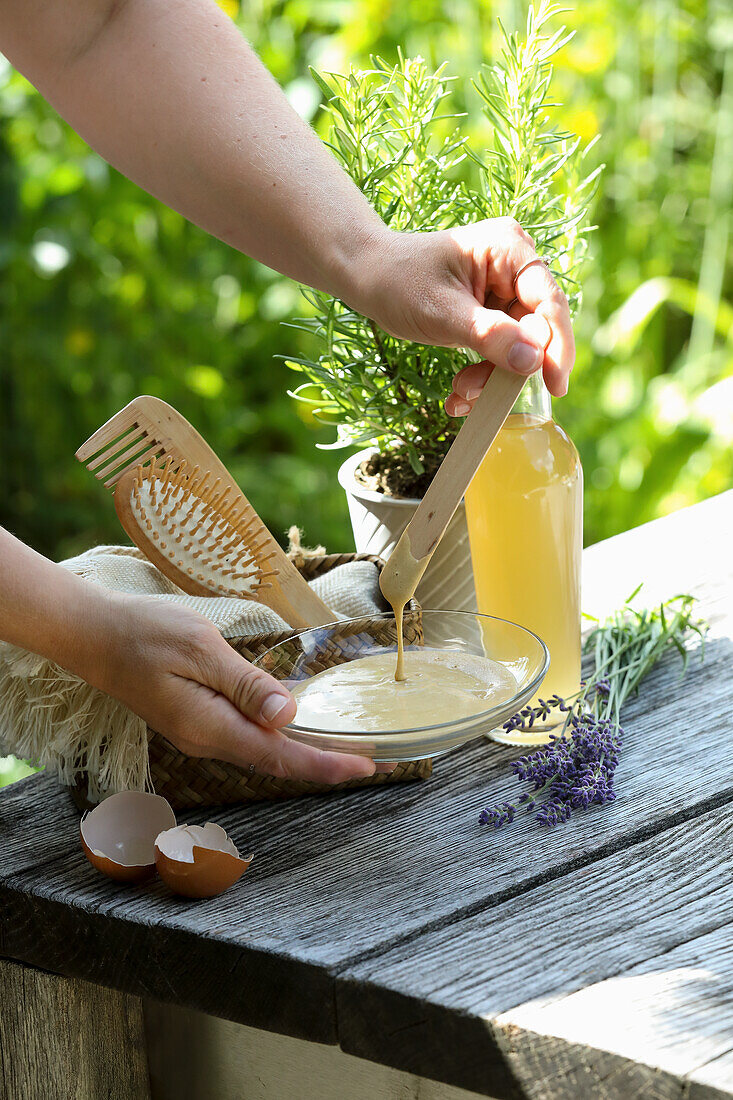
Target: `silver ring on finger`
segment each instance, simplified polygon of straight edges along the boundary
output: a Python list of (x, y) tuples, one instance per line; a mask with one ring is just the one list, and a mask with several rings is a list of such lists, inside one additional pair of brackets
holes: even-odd
[(550, 271), (550, 264), (548, 258), (537, 255), (522, 265), (515, 274), (513, 282), (514, 289), (516, 289), (517, 280), (522, 273), (531, 266), (537, 263), (543, 264)]
[(512, 309), (515, 305), (519, 304), (519, 300), (516, 296), (504, 307), (504, 311), (508, 314), (510, 314)]
[(247, 770), (250, 776), (254, 775), (255, 771), (255, 766), (254, 764), (250, 764)]

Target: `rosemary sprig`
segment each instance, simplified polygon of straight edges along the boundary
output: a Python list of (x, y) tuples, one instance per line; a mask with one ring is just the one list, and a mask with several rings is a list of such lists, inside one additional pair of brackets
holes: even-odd
[(479, 164), (481, 189), (471, 194), (474, 209), (486, 217), (514, 216), (534, 238), (538, 252), (549, 260), (554, 274), (563, 283), (573, 308), (580, 304), (579, 274), (586, 251), (588, 227), (584, 225), (588, 207), (595, 191), (602, 166), (586, 174), (583, 165), (594, 142), (581, 149), (581, 139), (552, 125), (546, 112), (558, 104), (551, 103), (552, 57), (572, 39), (562, 26), (553, 34), (546, 33), (546, 24), (564, 9), (545, 0), (528, 9), (525, 39), (507, 32), (499, 20), (505, 43), (499, 63), (483, 70), (474, 85), (483, 102), (483, 111), (493, 130), (493, 143), (482, 158), (467, 146), (467, 153)]
[[(432, 72), (423, 59), (399, 56), (395, 65), (374, 57), (370, 68), (343, 75), (311, 73), (323, 93), (328, 121), (327, 142), (385, 222), (398, 231), (435, 230), (455, 227), (481, 218), (508, 215), (516, 217), (532, 235), (576, 307), (579, 300), (578, 272), (586, 249), (586, 213), (599, 171), (587, 172), (579, 138), (558, 129), (550, 122), (551, 57), (572, 37), (561, 28), (551, 34), (546, 25), (561, 10), (545, 0), (529, 10), (525, 39), (505, 33), (505, 47), (495, 65), (482, 71), (474, 82), (485, 118), (485, 148), (471, 148), (451, 102), (451, 81), (444, 65)], [(304, 291), (315, 315), (298, 320), (295, 326), (315, 334), (323, 348), (317, 358), (286, 359), (290, 366), (307, 378), (291, 395), (309, 405), (316, 419), (337, 426), (337, 441), (328, 447), (376, 444), (414, 474), (414, 483), (395, 487), (403, 495), (412, 495), (420, 480), (436, 471), (457, 430), (441, 407), (453, 377), (467, 359), (461, 349), (428, 347), (393, 338), (326, 293)]]
[(565, 699), (555, 696), (524, 709), (503, 725), (507, 731), (530, 730), (536, 722), (545, 721), (554, 713), (565, 715), (561, 726), (548, 745), (514, 761), (511, 768), (518, 779), (531, 784), (532, 794), (522, 794), (515, 802), (483, 810), (479, 821), (497, 828), (511, 822), (520, 808), (535, 812), (536, 821), (549, 826), (568, 820), (574, 810), (615, 800), (614, 779), (622, 741), (621, 710), (627, 699), (637, 691), (641, 682), (669, 649), (676, 649), (683, 659), (682, 675), (687, 669), (690, 642), (696, 637), (704, 639), (706, 624), (694, 616), (695, 599), (689, 595), (678, 595), (651, 610), (636, 610), (629, 605), (641, 588), (637, 589), (628, 599), (623, 608), (595, 627), (586, 640), (585, 651), (593, 654), (593, 673), (574, 696)]

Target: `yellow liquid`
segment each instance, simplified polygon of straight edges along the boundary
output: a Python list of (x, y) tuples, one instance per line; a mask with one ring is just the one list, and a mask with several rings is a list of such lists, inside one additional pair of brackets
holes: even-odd
[[(556, 693), (564, 698), (577, 692), (580, 678), (580, 574), (582, 539), (582, 469), (577, 451), (567, 435), (554, 421), (519, 413), (510, 415), (466, 493), (467, 519), (479, 612), (511, 620), (534, 631), (547, 643), (552, 663), (538, 693), (545, 699)], [(548, 728), (536, 728), (526, 733), (517, 730), (506, 736), (495, 730), (491, 737), (517, 744), (536, 744), (548, 741)]]
[(485, 711), (511, 698), (517, 691), (517, 682), (513, 674), (500, 663), (473, 654), (449, 650), (437, 650), (426, 647), (409, 647), (404, 652), (404, 679), (394, 680), (394, 651), (386, 650), (328, 668), (293, 686), (293, 693), (298, 707), (295, 722), (313, 729), (362, 733), (392, 731), (427, 727), (460, 720)]

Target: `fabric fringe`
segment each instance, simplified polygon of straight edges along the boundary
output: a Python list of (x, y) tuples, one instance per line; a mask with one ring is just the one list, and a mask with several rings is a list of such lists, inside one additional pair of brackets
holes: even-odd
[(303, 531), (296, 525), (292, 525), (287, 531), (289, 543), (287, 554), (290, 559), (297, 568), (302, 566), (308, 558), (319, 557), (325, 555), (326, 551), (325, 547), (320, 545), (312, 548), (307, 547), (302, 544)]
[(148, 759), (146, 723), (121, 703), (51, 662), (4, 642), (0, 647), (0, 750), (27, 759), (54, 774), (63, 784), (72, 785), (81, 777), (86, 780), (91, 801), (123, 789), (152, 790)]

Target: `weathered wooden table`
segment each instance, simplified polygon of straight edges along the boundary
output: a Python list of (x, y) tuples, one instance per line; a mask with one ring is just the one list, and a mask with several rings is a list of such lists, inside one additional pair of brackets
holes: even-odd
[(712, 1100), (733, 1095), (733, 576), (733, 492), (595, 546), (585, 553), (585, 608), (610, 611), (643, 579), (648, 603), (682, 590), (694, 591), (712, 625), (703, 665), (695, 658), (682, 684), (679, 659), (666, 659), (627, 709), (618, 801), (549, 831), (526, 819), (501, 832), (478, 826), (480, 808), (509, 796), (509, 750), (481, 741), (437, 762), (434, 778), (426, 783), (210, 813), (257, 859), (241, 883), (219, 899), (195, 903), (173, 898), (159, 882), (140, 888), (119, 887), (94, 872), (78, 848), (78, 815), (65, 792), (44, 776), (25, 780), (0, 795), (0, 957), (0, 1093), (11, 1100), (102, 1097), (206, 1098), (210, 1100), (349, 1100), (496, 1097)]

